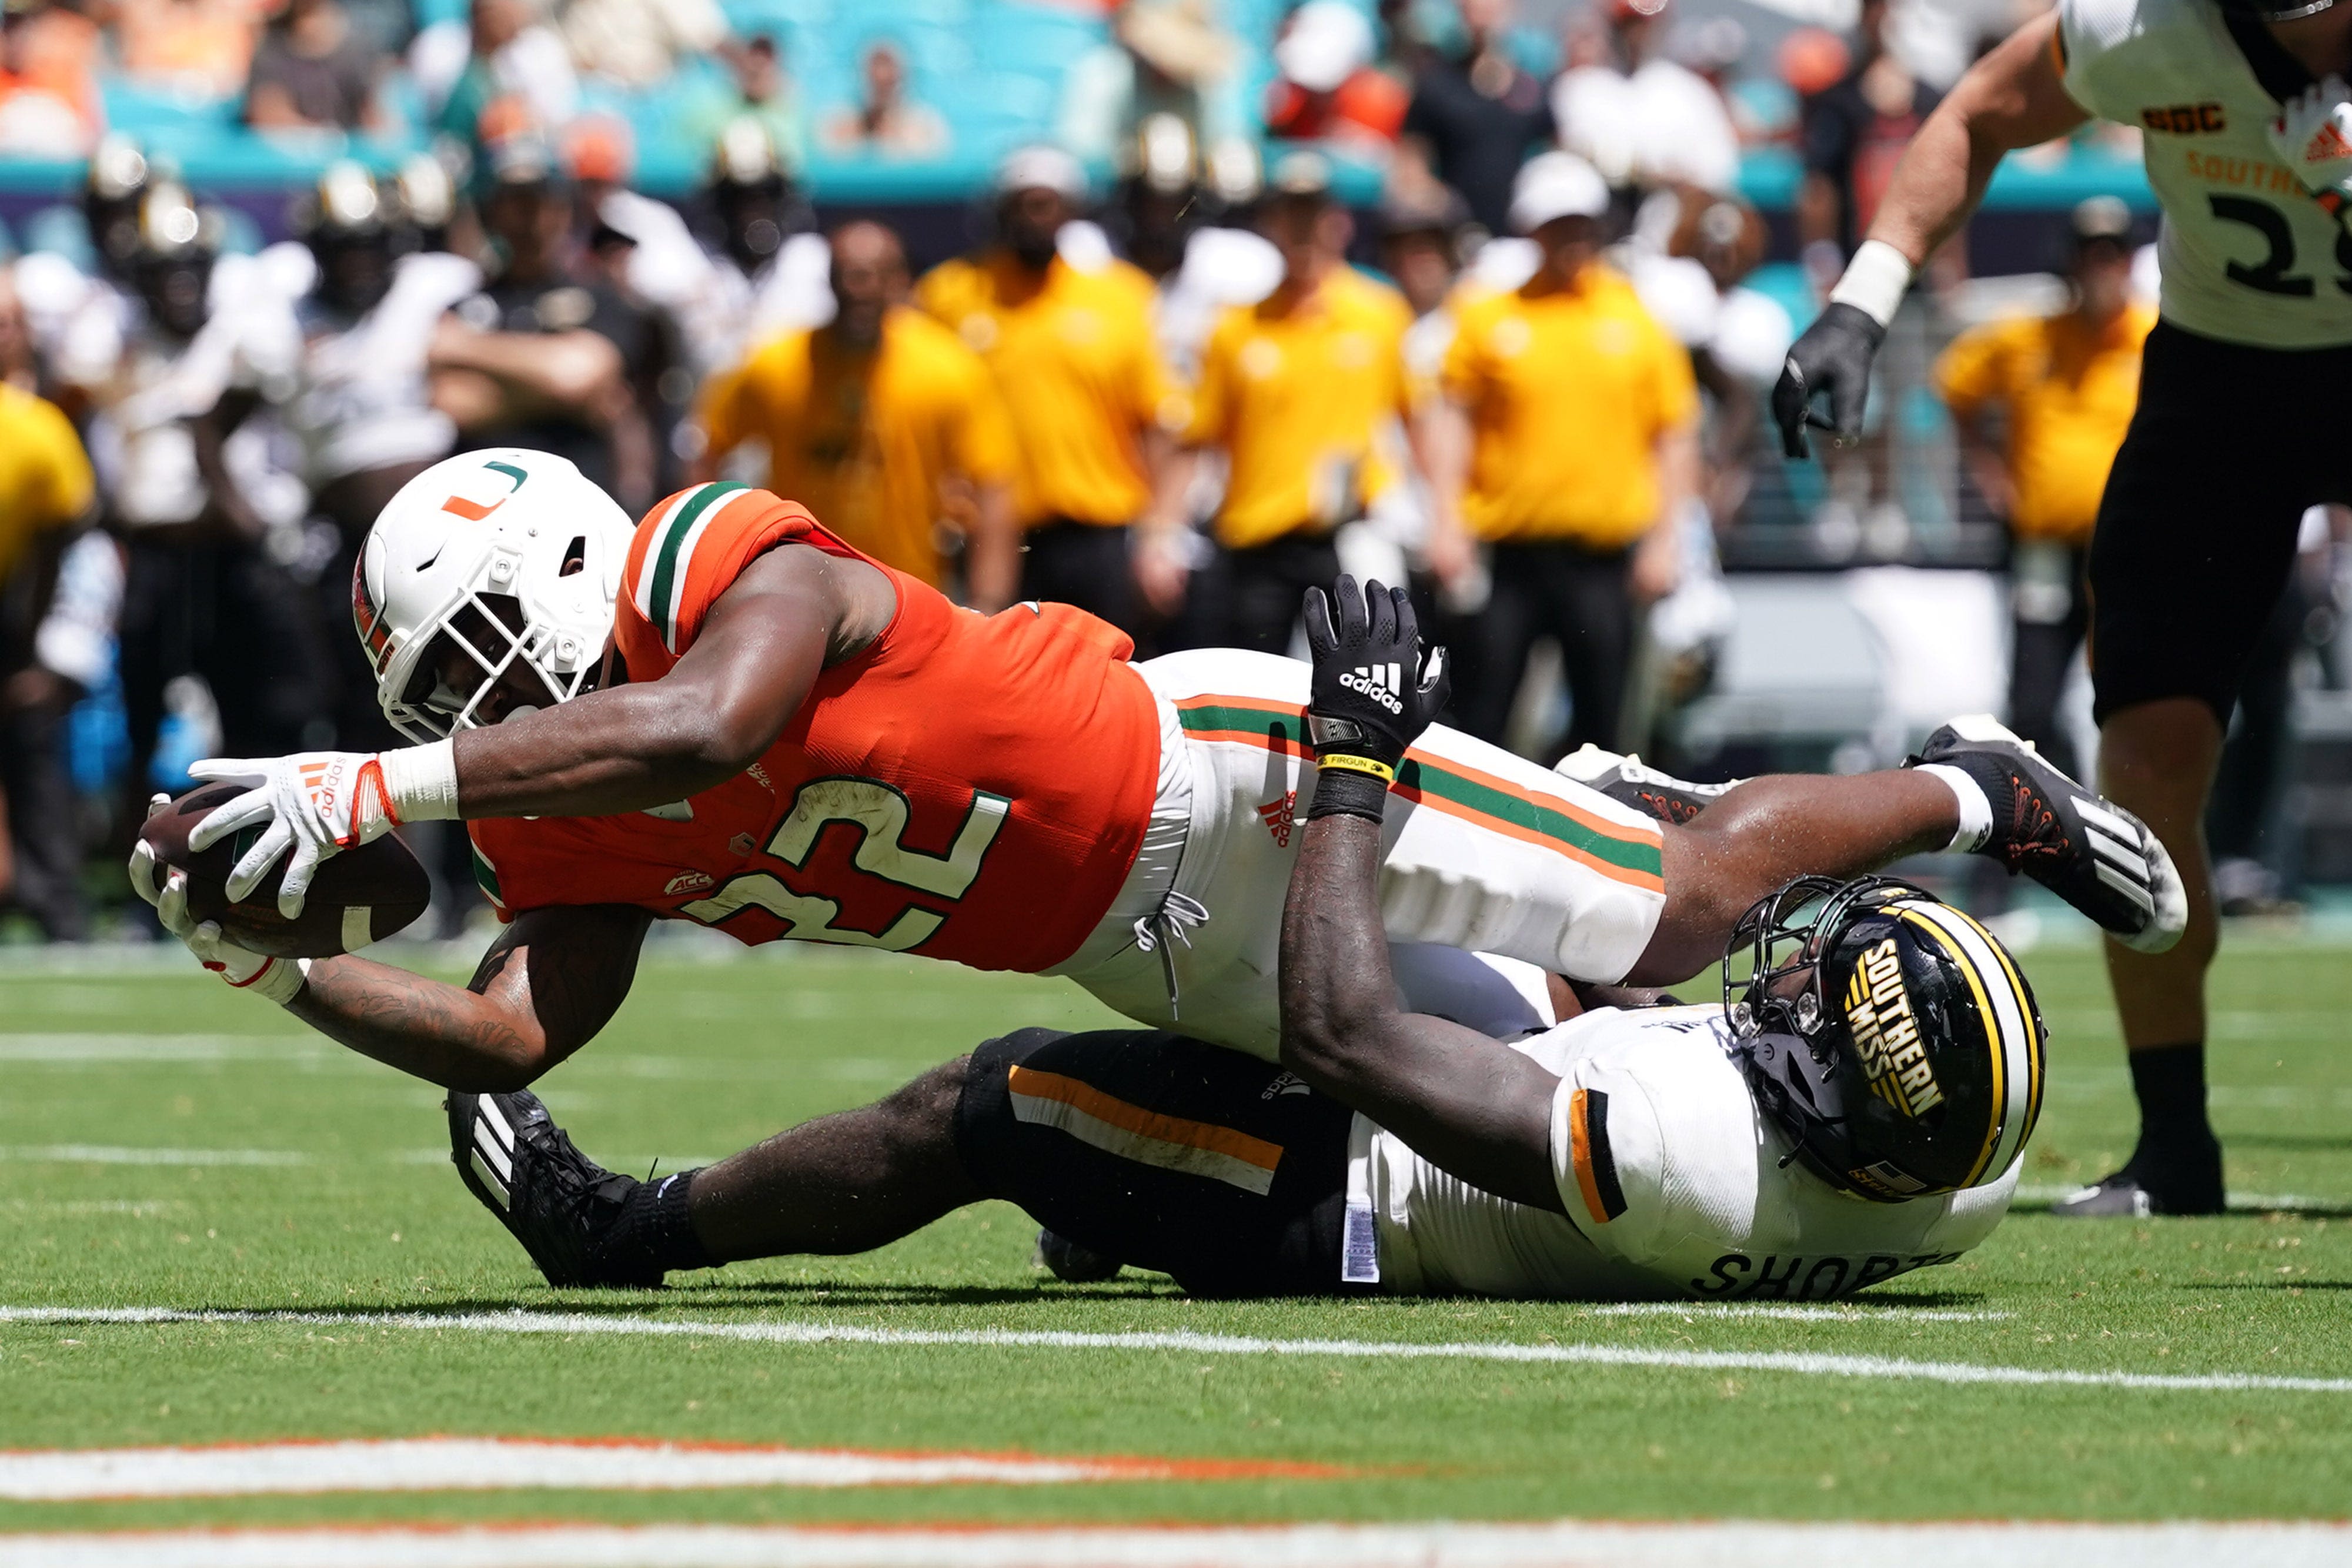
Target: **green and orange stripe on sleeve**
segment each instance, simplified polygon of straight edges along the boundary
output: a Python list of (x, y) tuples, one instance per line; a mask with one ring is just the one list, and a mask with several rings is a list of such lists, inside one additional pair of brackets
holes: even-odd
[[(1392, 789), (1402, 798), (1507, 837), (1566, 856), (1616, 882), (1653, 892), (1663, 892), (1662, 841), (1656, 830), (1613, 821), (1581, 810), (1566, 798), (1529, 792), (1505, 779), (1415, 748), (1408, 752)], [(1281, 755), (1312, 760), (1303, 708), (1249, 697), (1204, 694), (1175, 703), (1181, 726), (1189, 739), (1251, 745)]]

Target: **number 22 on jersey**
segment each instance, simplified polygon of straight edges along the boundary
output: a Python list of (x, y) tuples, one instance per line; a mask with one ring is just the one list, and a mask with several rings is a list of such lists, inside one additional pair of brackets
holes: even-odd
[[(1011, 808), (1009, 799), (977, 789), (946, 855), (937, 855), (908, 848), (901, 841), (909, 821), (909, 803), (901, 792), (887, 783), (864, 778), (829, 778), (808, 781), (796, 793), (791, 809), (771, 836), (764, 852), (796, 872), (805, 869), (826, 827), (838, 823), (856, 829), (861, 838), (852, 861), (858, 871), (895, 885), (950, 900), (961, 899), (971, 885)], [(796, 892), (771, 871), (746, 871), (730, 878), (709, 896), (681, 906), (679, 913), (706, 925), (717, 925), (746, 909), (757, 906), (786, 924), (785, 938), (908, 951), (937, 933), (947, 916), (912, 904), (901, 910), (879, 934), (836, 925), (841, 904), (817, 891)]]

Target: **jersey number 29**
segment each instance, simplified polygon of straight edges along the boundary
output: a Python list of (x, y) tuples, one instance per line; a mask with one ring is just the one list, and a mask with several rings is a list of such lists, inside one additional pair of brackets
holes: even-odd
[[(978, 875), (984, 857), (1003, 824), (1012, 803), (1004, 797), (977, 790), (946, 856), (908, 849), (900, 841), (910, 818), (907, 797), (889, 784), (868, 779), (832, 778), (805, 782), (766, 846), (766, 853), (798, 871), (805, 866), (827, 824), (852, 824), (862, 835), (853, 862), (861, 871), (894, 884), (951, 900), (962, 897)], [(679, 913), (704, 924), (717, 925), (751, 906), (763, 909), (786, 924), (785, 938), (906, 951), (918, 946), (938, 931), (946, 916), (914, 905), (904, 909), (879, 934), (836, 926), (840, 904), (819, 894), (795, 892), (772, 873), (761, 871), (736, 874), (709, 896), (683, 905)]]
[[(2296, 259), (2295, 236), (2285, 214), (2271, 204), (2252, 198), (2228, 194), (2210, 194), (2209, 206), (2214, 218), (2252, 227), (2264, 238), (2269, 250), (2259, 261), (2250, 264), (2230, 261), (2224, 269), (2230, 281), (2265, 293), (2294, 298), (2312, 298), (2316, 288), (2313, 277), (2291, 273)], [(2352, 294), (2352, 233), (2337, 235), (2335, 257), (2340, 273), (2334, 285), (2340, 293)]]

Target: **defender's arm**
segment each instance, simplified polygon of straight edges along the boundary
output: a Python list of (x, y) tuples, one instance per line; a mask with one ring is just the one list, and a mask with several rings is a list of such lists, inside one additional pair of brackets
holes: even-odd
[[(1408, 747), (1444, 706), (1448, 689), (1442, 650), (1422, 650), (1409, 595), (1371, 583), (1366, 596), (1344, 575), (1335, 584), (1336, 620), (1319, 589), (1306, 596), (1305, 620), (1314, 664), (1308, 722), (1318, 764), (1316, 789), (1286, 901), (1280, 953), (1281, 1059), (1296, 1073), (1401, 1136), (1418, 1153), (1465, 1181), (1514, 1201), (1565, 1211), (1551, 1174), (1549, 1125), (1557, 1077), (1498, 1040), (1443, 1019), (1399, 1011), (1377, 889), (1387, 792)], [(1360, 671), (1402, 670), (1402, 689), (1363, 681)]]
[[(1870, 362), (1916, 269), (1934, 249), (1958, 231), (1980, 201), (2000, 159), (2009, 152), (2060, 137), (2091, 118), (2067, 93), (2058, 51), (2059, 18), (2054, 11), (2027, 23), (1970, 68), (1933, 113), (1904, 153), (1874, 219), (1868, 238), (1854, 255), (1822, 314), (1797, 340), (1772, 394), (1773, 412), (1789, 457), (1808, 456), (1807, 426), (1832, 431), (1840, 445), (1857, 440), (1861, 433)], [(1811, 408), (1814, 394), (1827, 393), (1826, 415)]]
[(1558, 1079), (1528, 1057), (1495, 1040), (1444, 1019), (1399, 1011), (1375, 888), (1381, 856), (1380, 824), (1363, 816), (1334, 814), (1307, 823), (1285, 908), (1280, 956), (1281, 1057), (1283, 1066), (1401, 1137), (1416, 1152), (1463, 1180), (1517, 1202), (1565, 1213), (1551, 1166), (1549, 1131)]
[(520, 915), (489, 948), (465, 988), (352, 956), (313, 960), (302, 988), (287, 1003), (289, 1011), (333, 1040), (363, 1055), (446, 1088), (479, 1092), (505, 1092), (525, 1087), (586, 1043), (608, 1022), (628, 993), (650, 914), (625, 905), (548, 908)]
[(2058, 46), (2059, 16), (2054, 9), (2025, 24), (1971, 68), (1933, 112), (1901, 158), (1872, 224), (1868, 238), (1890, 245), (1915, 267), (1962, 226), (1978, 206), (2001, 158), (2012, 151), (2041, 144), (2073, 131), (2092, 117), (2065, 90)]

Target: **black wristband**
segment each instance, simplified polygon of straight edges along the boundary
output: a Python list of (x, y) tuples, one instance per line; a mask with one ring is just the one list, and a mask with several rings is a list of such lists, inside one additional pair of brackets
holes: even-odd
[(1308, 820), (1337, 814), (1357, 815), (1378, 822), (1383, 820), (1388, 789), (1387, 781), (1373, 774), (1356, 770), (1326, 768), (1318, 770), (1318, 781), (1307, 816)]

